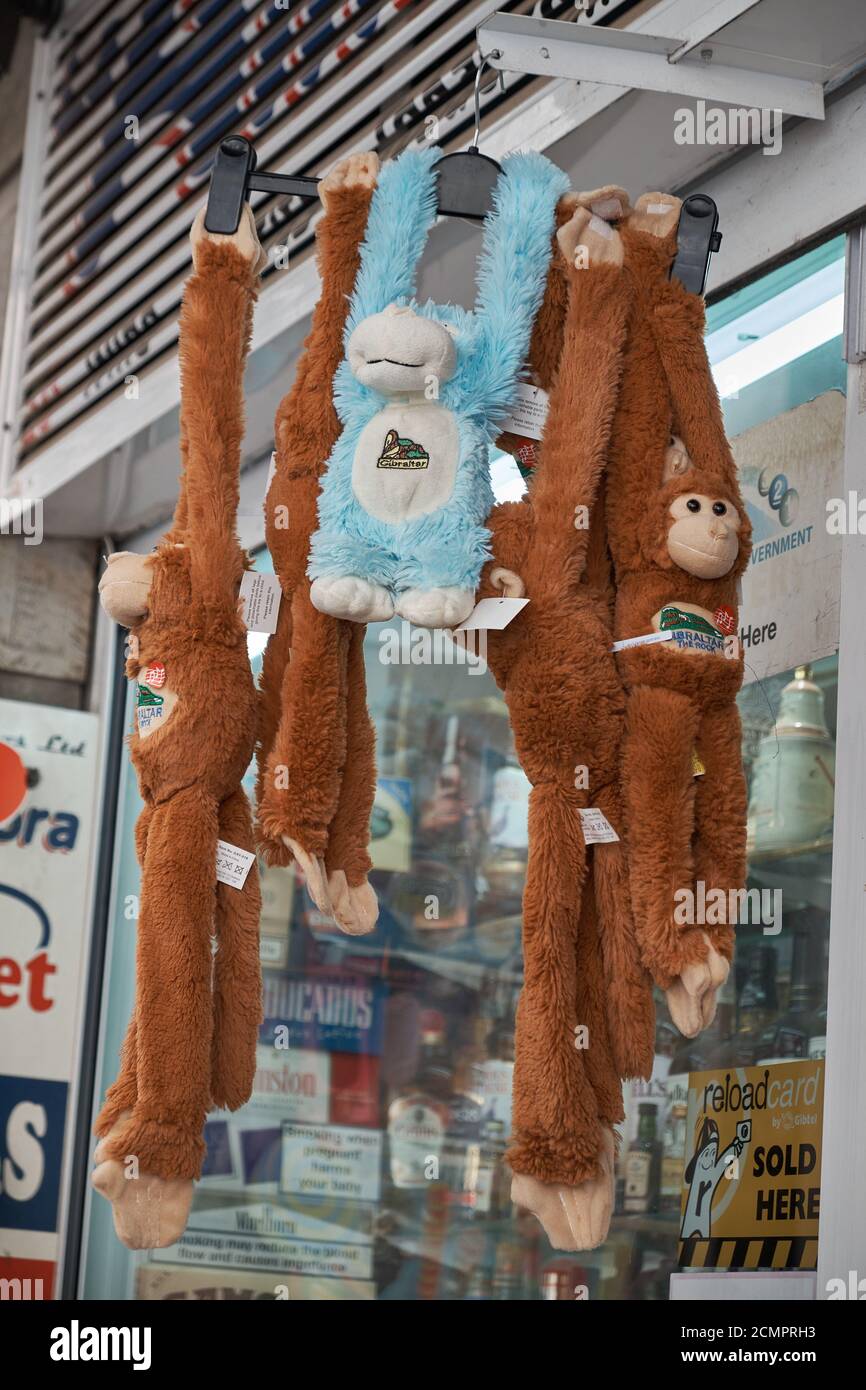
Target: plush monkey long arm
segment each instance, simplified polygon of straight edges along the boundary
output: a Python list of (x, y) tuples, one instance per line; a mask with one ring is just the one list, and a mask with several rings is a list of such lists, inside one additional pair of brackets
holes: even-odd
[(726, 974), (734, 937), (726, 915), (702, 925), (678, 910), (702, 878), (709, 888), (738, 889), (745, 876), (745, 791), (735, 697), (742, 678), (742, 657), (724, 639), (736, 630), (737, 580), (749, 558), (749, 530), (702, 340), (703, 303), (667, 278), (676, 248), (679, 201), (661, 194), (644, 195), (623, 230), (627, 268), (636, 289), (619, 406), (613, 432), (608, 488), (608, 526), (617, 579), (616, 637), (623, 640), (670, 630), (672, 639), (624, 649), (617, 658), (629, 694), (623, 768), (633, 907), (644, 960), (659, 985), (668, 990), (672, 1014), (682, 1030), (692, 1035), (711, 1020), (716, 987)]
[(93, 1185), (113, 1202), (117, 1234), (129, 1245), (148, 1249), (172, 1243), (182, 1231), (204, 1155), (203, 1125), (211, 1105), (238, 1108), (250, 1095), (261, 1012), (258, 948), (259, 888), (254, 863), (240, 888), (216, 882), (218, 839), (250, 853), (253, 848), (251, 814), (240, 784), (254, 750), (255, 695), (237, 594), (246, 559), (235, 536), (243, 415), (242, 380), (261, 253), (249, 209), (235, 238), (210, 238), (200, 216), (192, 233), (195, 272), (186, 285), (180, 324), (182, 482), (174, 524), (152, 557), (124, 556), (110, 564), (100, 586), (105, 610), (132, 629), (128, 674), (138, 680), (137, 720), (129, 745), (145, 804), (135, 834), (142, 869), (135, 1012), (123, 1049), (119, 1079), (110, 1089), (96, 1123), (99, 1144)]
[(375, 154), (358, 154), (340, 163), (319, 186), (326, 212), (316, 233), (322, 291), (292, 388), (279, 407), (276, 424), (277, 465), (265, 505), (266, 535), (283, 596), (277, 631), (265, 653), (258, 751), (258, 818), (264, 851), (270, 863), (288, 863), (293, 855), (304, 868), (308, 886), (318, 906), (351, 932), (371, 930), (377, 915), (375, 896), (367, 881), (369, 820), (375, 788), (374, 735), (366, 705), (363, 654), (364, 627), (319, 613), (310, 602), (306, 572), (310, 535), (315, 529), (320, 475), (341, 428), (333, 405), (333, 377), (343, 354), (343, 333), (378, 166)]
[(597, 495), (616, 398), (630, 287), (621, 269), (622, 250), (615, 232), (580, 205), (558, 234), (561, 264), (552, 270), (541, 316), (551, 333), (533, 343), (545, 355), (533, 363), (541, 384), (551, 389), (548, 415), (527, 502), (497, 508), (491, 519), (495, 560), (486, 577), (490, 590), (503, 578), (501, 569), (517, 570), (531, 604), (503, 633), (487, 635), (490, 666), (506, 694), (518, 755), (533, 785), (530, 801), (530, 851), (524, 899), (524, 985), (518, 1012), (514, 1099), (514, 1137), (509, 1157), (515, 1176), (514, 1199), (536, 1212), (556, 1245), (584, 1249), (604, 1239), (613, 1202), (613, 1124), (622, 1117), (620, 1076), (650, 1073), (654, 1022), (649, 982), (639, 962), (629, 912), (623, 843), (586, 846), (579, 809), (597, 805), (614, 826), (621, 826), (617, 767), (624, 698), (610, 651), (610, 618), (604, 573), (592, 564), (590, 515), (598, 528)]

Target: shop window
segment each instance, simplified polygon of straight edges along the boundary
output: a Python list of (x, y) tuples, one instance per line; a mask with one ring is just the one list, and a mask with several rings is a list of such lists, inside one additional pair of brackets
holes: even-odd
[[(513, 1209), (504, 1152), (509, 1138), (515, 1007), (521, 986), (521, 900), (526, 862), (528, 785), (515, 754), (505, 705), (482, 659), (396, 621), (367, 629), (368, 702), (377, 728), (379, 782), (372, 822), (373, 880), (382, 906), (379, 926), (367, 939), (342, 936), (317, 913), (292, 869), (264, 870), (262, 936), (266, 1012), (254, 1099), (237, 1116), (213, 1115), (208, 1126), (208, 1159), (185, 1238), (171, 1250), (129, 1256), (112, 1237), (108, 1204), (92, 1202), (85, 1296), (426, 1300), (663, 1299), (680, 1266), (814, 1267), (810, 1197), (789, 1238), (764, 1244), (749, 1223), (712, 1249), (681, 1238), (685, 1170), (711, 1132), (694, 1132), (688, 1077), (719, 1067), (735, 1079), (756, 1066), (780, 1077), (795, 1061), (823, 1065), (832, 838), (838, 576), (822, 550), (801, 440), (812, 440), (821, 469), (820, 511), (843, 445), (842, 239), (835, 239), (714, 305), (708, 311), (708, 346), (763, 555), (746, 576), (747, 684), (739, 699), (750, 791), (750, 887), (770, 912), (737, 928), (737, 958), (711, 1027), (691, 1043), (676, 1032), (659, 997), (655, 1072), (651, 1083), (626, 1086), (626, 1117), (610, 1238), (601, 1249), (570, 1256), (552, 1251), (535, 1219)], [(131, 1002), (132, 938), (128, 916), (138, 888), (131, 836), (139, 799), (126, 776), (114, 892), (112, 960), (100, 1085), (109, 1082)], [(748, 606), (768, 602), (760, 580), (778, 560), (799, 554), (808, 573), (783, 632)], [(815, 1130), (780, 1137), (781, 1161), (803, 1169), (786, 1186), (808, 1192), (819, 1183), (820, 1104)], [(498, 458), (492, 474), (499, 499), (519, 496), (524, 484), (510, 459)], [(733, 1137), (720, 1111), (715, 1136), (716, 1160)], [(819, 599), (831, 616), (824, 626), (813, 621)], [(263, 640), (252, 637), (251, 658), (260, 664)]]

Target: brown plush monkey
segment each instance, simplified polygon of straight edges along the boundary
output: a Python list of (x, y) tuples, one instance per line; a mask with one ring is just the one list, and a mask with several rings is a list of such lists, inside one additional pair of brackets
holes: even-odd
[(689, 1037), (713, 1020), (716, 990), (726, 976), (733, 947), (732, 925), (689, 922), (683, 896), (703, 880), (707, 891), (740, 889), (745, 881), (746, 796), (736, 698), (744, 666), (733, 636), (737, 628), (737, 581), (749, 560), (750, 532), (703, 342), (703, 301), (668, 276), (675, 255), (680, 203), (676, 198), (652, 192), (641, 198), (622, 228), (627, 273), (635, 290), (619, 402), (612, 435), (607, 497), (609, 543), (616, 570), (616, 638), (625, 640), (670, 630), (671, 640), (627, 647), (617, 655), (628, 698), (622, 769), (632, 900), (643, 959), (658, 984), (667, 991), (672, 1018)]
[(240, 889), (217, 882), (217, 841), (253, 851), (251, 812), (240, 783), (254, 751), (256, 709), (245, 627), (238, 611), (238, 588), (247, 560), (235, 536), (243, 406), (242, 381), (262, 253), (248, 207), (235, 237), (213, 237), (204, 230), (202, 213), (192, 229), (194, 273), (186, 285), (180, 323), (182, 480), (174, 523), (152, 556), (112, 556), (99, 588), (107, 614), (132, 630), (127, 675), (138, 680), (138, 708), (129, 747), (144, 804), (136, 829), (136, 844), (142, 871), (135, 1010), (122, 1050), (120, 1075), (109, 1090), (95, 1127), (100, 1138), (92, 1184), (112, 1202), (117, 1236), (132, 1249), (171, 1245), (183, 1231), (205, 1151), (202, 1128), (211, 1106), (237, 1109), (251, 1094), (261, 1010), (258, 931), (260, 896), (255, 862)]
[[(488, 661), (508, 704), (518, 756), (533, 786), (530, 801), (530, 849), (523, 910), (524, 984), (518, 1011), (514, 1086), (513, 1199), (537, 1214), (555, 1247), (589, 1249), (605, 1239), (614, 1200), (614, 1124), (623, 1118), (620, 1078), (651, 1073), (654, 1028), (651, 983), (639, 960), (630, 913), (618, 772), (625, 699), (612, 654), (609, 579), (600, 488), (617, 392), (630, 295), (619, 238), (598, 211), (613, 219), (628, 205), (624, 191), (609, 188), (561, 200), (558, 249), (533, 337), (530, 360), (538, 383), (550, 391), (549, 410), (526, 501), (498, 506), (490, 518), (495, 559), (485, 574), (483, 592), (525, 593), (531, 603), (502, 633), (488, 633)], [(580, 809), (598, 807), (621, 836), (617, 843), (585, 844)]]
[(266, 537), (283, 593), (277, 631), (266, 649), (261, 686), (257, 810), (263, 852), (270, 863), (299, 862), (316, 905), (352, 935), (372, 931), (379, 913), (375, 894), (366, 877), (371, 864), (367, 850), (370, 817), (375, 790), (374, 733), (367, 709), (363, 648), (365, 626), (321, 614), (311, 605), (306, 570), (310, 536), (317, 526), (316, 506), (321, 474), (340, 429), (332, 398), (333, 377), (343, 354), (343, 333), (378, 166), (376, 154), (358, 153), (340, 162), (319, 186), (325, 213), (316, 232), (322, 291), (293, 385), (278, 409), (276, 424), (276, 469), (265, 504)]

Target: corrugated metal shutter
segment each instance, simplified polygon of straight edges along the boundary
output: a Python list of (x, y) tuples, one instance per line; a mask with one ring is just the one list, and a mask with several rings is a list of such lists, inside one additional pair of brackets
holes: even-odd
[[(228, 133), (242, 131), (255, 141), (261, 168), (320, 173), (346, 150), (364, 146), (392, 155), (437, 121), (436, 137), (442, 145), (465, 143), (477, 60), (474, 28), (493, 6), (485, 0), (308, 0), (303, 4), (277, 0), (97, 0), (73, 10), (67, 32), (54, 35), (47, 150), (43, 151), (39, 217), (23, 360), (3, 366), (19, 373), (17, 402), (15, 466), (27, 462), (98, 409), (133, 374), (140, 375), (175, 349), (177, 311), (189, 261), (187, 236), (193, 210), (203, 200), (216, 144)], [(286, 246), (293, 264), (309, 253), (315, 208), (257, 194), (253, 200), (264, 246)], [(593, 23), (621, 14), (634, 0), (597, 0), (581, 13), (571, 0), (542, 0), (538, 3), (501, 3), (500, 9)], [(492, 80), (483, 98), (485, 107), (523, 101), (539, 80), (507, 76), (504, 95)]]

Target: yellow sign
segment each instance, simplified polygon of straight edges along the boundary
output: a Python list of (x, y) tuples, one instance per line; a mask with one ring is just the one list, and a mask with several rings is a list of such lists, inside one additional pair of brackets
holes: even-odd
[(686, 1147), (683, 1180), (679, 1253), (679, 1267), (757, 1269), (814, 1268), (816, 1264), (820, 1189), (824, 1064), (822, 1059), (776, 1063), (743, 1068), (722, 1068), (690, 1074)]

